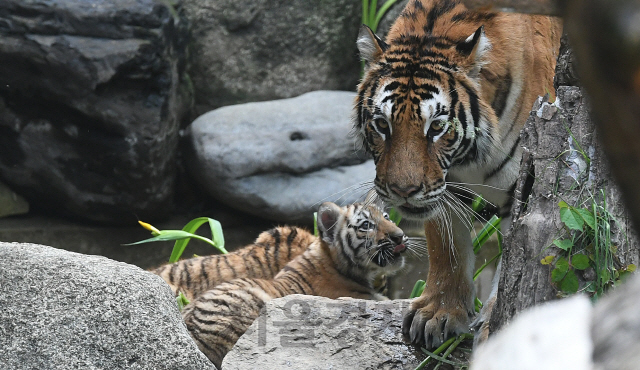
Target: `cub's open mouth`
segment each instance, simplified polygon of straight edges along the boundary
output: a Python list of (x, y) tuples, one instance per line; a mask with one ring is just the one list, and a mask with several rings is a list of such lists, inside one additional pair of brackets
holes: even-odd
[(393, 251), (394, 254), (399, 254), (405, 251), (406, 250), (406, 246), (403, 244), (398, 244), (400, 245), (396, 245)]

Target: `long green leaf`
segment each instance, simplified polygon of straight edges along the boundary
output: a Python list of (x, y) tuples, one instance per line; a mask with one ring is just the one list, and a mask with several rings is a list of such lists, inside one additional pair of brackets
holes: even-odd
[(495, 232), (500, 230), (500, 223), (501, 219), (494, 214), (491, 219), (485, 224), (478, 235), (474, 238), (473, 243), (473, 249), (475, 254), (477, 254), (482, 246)]
[(417, 297), (421, 295), (426, 285), (426, 282), (423, 280), (417, 280), (413, 288), (409, 298), (413, 298)]
[[(205, 223), (209, 223), (212, 234), (212, 240), (207, 242), (218, 249), (221, 253), (225, 254), (228, 253), (224, 247), (224, 239), (221, 224), (216, 220), (206, 217), (200, 217), (192, 220), (183, 227), (182, 231), (190, 233), (195, 238), (202, 240), (203, 238), (195, 234), (198, 228)], [(179, 260), (190, 240), (190, 239), (177, 240), (174, 246), (168, 263), (173, 263)]]
[(136, 242), (132, 243), (124, 244), (122, 245), (135, 245), (145, 243), (163, 241), (168, 241), (186, 239), (193, 237), (193, 234), (177, 230), (168, 230), (164, 231), (161, 231), (161, 234), (151, 238)]
[(362, 18), (362, 23), (368, 26), (369, 26), (369, 22), (368, 18), (369, 14), (369, 0), (363, 0), (362, 3), (363, 7)]
[(369, 6), (369, 12), (368, 19), (370, 28), (375, 32), (375, 29), (373, 23), (376, 16), (377, 6), (377, 0), (371, 0), (371, 2)]
[(373, 23), (374, 29), (373, 27), (374, 33), (377, 29), (377, 25), (378, 27), (379, 23), (384, 15), (389, 9), (389, 8), (397, 2), (397, 0), (387, 0), (378, 11), (375, 19)]

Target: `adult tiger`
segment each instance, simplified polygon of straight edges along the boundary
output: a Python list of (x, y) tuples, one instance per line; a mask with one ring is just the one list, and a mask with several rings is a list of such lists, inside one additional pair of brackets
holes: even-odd
[(470, 11), (456, 0), (411, 0), (392, 27), (384, 42), (363, 25), (356, 42), (366, 64), (364, 77), (357, 90), (355, 130), (376, 163), (375, 190), (386, 202), (396, 207), (405, 218), (425, 221), (429, 258), (429, 268), (426, 287), (404, 319), (403, 329), (413, 342), (424, 343), (429, 347), (438, 346), (450, 336), (467, 331), (470, 318), (474, 313), (474, 288), (472, 278), (474, 258), (469, 231), (457, 205), (461, 203), (447, 189), (459, 190), (462, 183), (485, 198), (505, 211), (509, 209), (510, 193), (514, 187), (522, 151), (518, 145), (520, 132), (536, 97), (554, 89), (552, 81), (561, 31), (561, 22), (550, 17)]

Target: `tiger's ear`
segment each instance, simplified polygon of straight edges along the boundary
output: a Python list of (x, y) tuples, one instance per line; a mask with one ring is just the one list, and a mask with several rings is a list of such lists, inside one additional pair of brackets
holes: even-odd
[(360, 29), (356, 43), (362, 60), (365, 61), (367, 66), (378, 60), (387, 48), (387, 44), (378, 37), (368, 26), (363, 24)]
[(335, 239), (335, 233), (338, 220), (341, 214), (341, 208), (337, 205), (331, 202), (324, 202), (319, 208), (317, 215), (317, 222), (319, 234), (320, 238), (324, 241), (328, 243), (332, 243)]
[(473, 78), (477, 77), (483, 65), (487, 63), (485, 59), (486, 54), (491, 48), (491, 44), (484, 31), (484, 26), (481, 26), (470, 36), (456, 46), (456, 50), (464, 56), (468, 57), (469, 62), (468, 69), (468, 75)]

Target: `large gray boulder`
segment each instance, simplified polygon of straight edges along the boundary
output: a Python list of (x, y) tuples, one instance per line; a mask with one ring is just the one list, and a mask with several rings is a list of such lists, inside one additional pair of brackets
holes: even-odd
[(169, 288), (159, 277), (128, 264), (113, 261), (103, 257), (83, 255), (34, 244), (0, 243), (0, 357), (4, 369), (15, 369), (216, 369), (199, 350), (189, 335)]
[(374, 301), (345, 298), (334, 300), (322, 297), (298, 295), (291, 295), (268, 302), (263, 313), (240, 339), (223, 360), (222, 370), (285, 369), (313, 370), (326, 369), (357, 369), (368, 370), (391, 369), (413, 369), (426, 357), (413, 346), (404, 342), (401, 330), (402, 314), (409, 306), (410, 300), (384, 301)]
[(50, 0), (40, 1), (0, 0), (0, 178), (32, 203), (51, 210), (102, 222), (121, 222), (135, 215), (148, 220), (160, 218), (170, 210), (169, 202), (173, 193), (179, 124), (192, 104), (185, 72), (187, 30), (185, 18), (181, 14), (181, 1), (143, 0), (88, 1), (80, 0)]
[(322, 201), (332, 201), (340, 203), (352, 203), (370, 189), (375, 175), (375, 165), (361, 151), (357, 151), (354, 139), (350, 136), (353, 93), (334, 91), (317, 91), (294, 98), (267, 102), (241, 104), (217, 109), (199, 117), (190, 126), (190, 142), (192, 157), (189, 161), (191, 173), (211, 195), (233, 207), (262, 217), (287, 222), (310, 222), (314, 211)]
[(184, 0), (185, 12), (190, 22), (193, 36), (190, 46), (190, 73), (196, 92), (196, 111), (198, 115), (225, 105), (293, 97), (306, 92), (323, 89), (344, 90), (354, 90), (359, 78), (360, 66), (355, 43), (361, 19), (361, 2), (350, 0), (310, 1), (304, 0)]
[(471, 370), (536, 370), (540, 369), (555, 370), (620, 370), (637, 369), (640, 362), (640, 287), (640, 276), (632, 276), (623, 284), (599, 301), (594, 306), (586, 296), (580, 295), (531, 308), (521, 313), (509, 324), (474, 351)]

